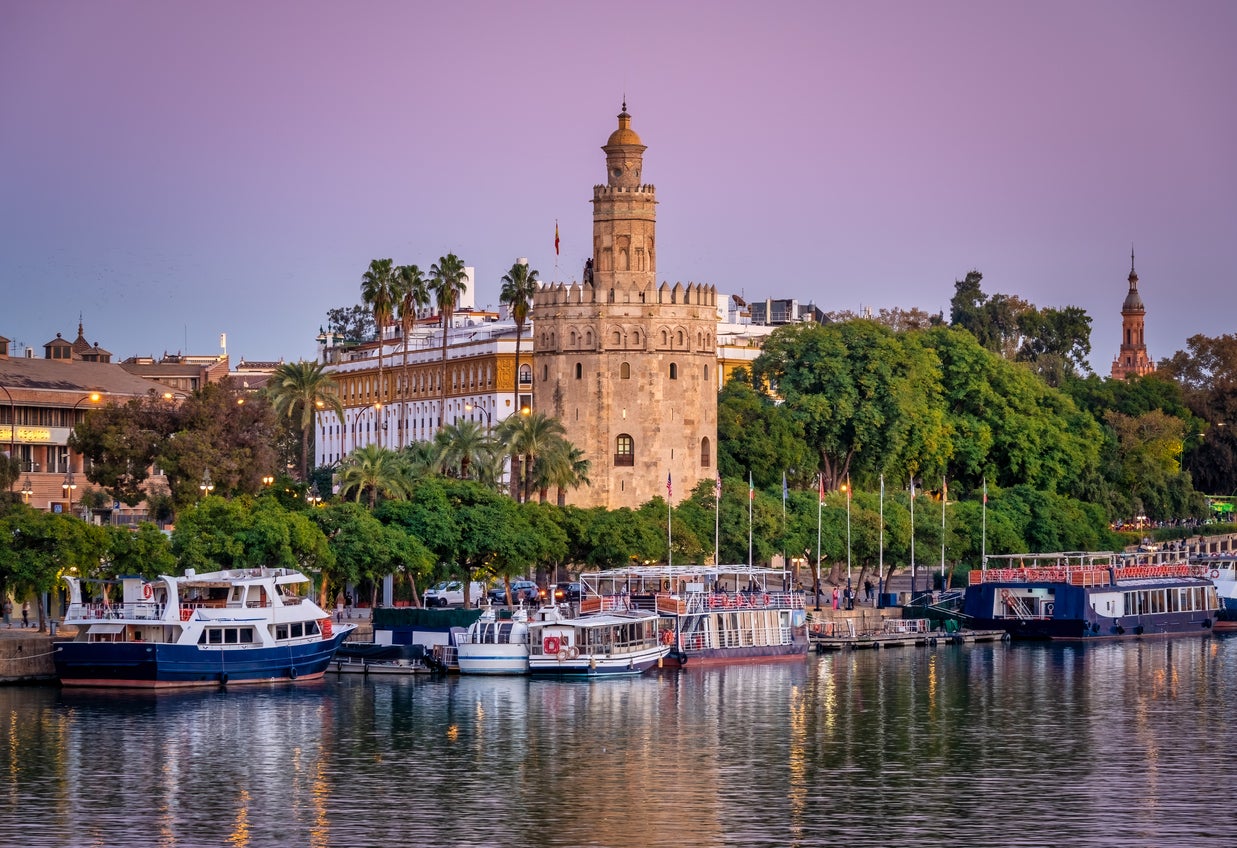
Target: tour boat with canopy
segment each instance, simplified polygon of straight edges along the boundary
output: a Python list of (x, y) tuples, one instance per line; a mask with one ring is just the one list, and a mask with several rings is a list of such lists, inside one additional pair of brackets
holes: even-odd
[[(340, 644), (356, 625), (332, 623), (330, 615), (308, 597), (296, 592), (310, 583), (309, 578), (292, 569), (263, 567), (198, 574), (191, 568), (182, 576), (161, 576), (149, 582), (140, 576), (124, 576), (111, 580), (86, 580), (66, 575), (69, 598), (64, 625), (78, 629), (74, 639), (57, 642), (53, 661), (64, 686), (161, 688), (196, 687), (321, 678)], [(119, 599), (112, 601), (112, 591), (119, 586)]]
[(659, 617), (655, 612), (633, 609), (616, 599), (575, 617), (569, 617), (560, 605), (548, 604), (537, 610), (528, 622), (529, 670), (533, 676), (578, 677), (599, 677), (640, 674), (662, 663), (671, 646), (660, 639)]
[(1210, 633), (1221, 607), (1215, 587), (1202, 566), (1181, 561), (1166, 552), (1130, 553), (1072, 553), (988, 555), (983, 570), (972, 571), (964, 596), (962, 612), (968, 627), (979, 629), (1004, 629), (1014, 638), (1090, 640)]
[(596, 607), (608, 599), (617, 599), (635, 609), (654, 611), (659, 617), (659, 636), (670, 648), (664, 664), (671, 667), (774, 659), (803, 659), (809, 648), (804, 593), (791, 587), (789, 573), (784, 570), (743, 565), (715, 566), (684, 566), (649, 565), (625, 567), (580, 576), (586, 590), (581, 611)]
[(529, 670), (529, 636), (528, 611), (522, 607), (509, 612), (505, 610), (499, 611), (489, 604), (469, 627), (466, 636), (456, 644), (456, 654), (459, 670), (462, 674), (527, 674)]

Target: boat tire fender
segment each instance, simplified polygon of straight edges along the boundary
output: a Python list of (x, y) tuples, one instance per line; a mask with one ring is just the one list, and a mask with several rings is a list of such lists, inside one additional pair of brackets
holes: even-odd
[(1002, 634), (1001, 641), (1003, 642), (1010, 642), (1012, 638), (1010, 633), (1006, 632)]
[(1125, 629), (1123, 626), (1119, 625), (1116, 628), (1116, 634), (1121, 635), (1125, 633)]
[(1209, 617), (1203, 621), (1202, 625), (1204, 629), (1210, 629), (1212, 626), (1212, 621)]
[(937, 637), (931, 637), (929, 640), (929, 646), (936, 647), (938, 643)]
[(872, 644), (872, 648), (874, 649), (878, 649), (882, 646), (881, 645), (879, 641), (873, 641)]
[(226, 686), (229, 680), (229, 676), (226, 672), (222, 672), (219, 677), (220, 684)]
[(289, 677), (294, 680), (297, 678), (298, 674), (297, 670), (295, 666), (289, 668)]

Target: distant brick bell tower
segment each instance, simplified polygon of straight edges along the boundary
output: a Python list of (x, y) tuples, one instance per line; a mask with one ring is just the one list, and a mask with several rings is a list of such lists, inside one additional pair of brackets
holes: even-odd
[(567, 503), (580, 506), (634, 507), (658, 495), (666, 497), (668, 477), (673, 483), (673, 502), (679, 503), (701, 479), (712, 479), (716, 473), (717, 390), (716, 357), (717, 296), (714, 286), (656, 283), (656, 198), (654, 185), (641, 183), (644, 145), (632, 126), (624, 101), (617, 128), (605, 143), (607, 182), (593, 189), (593, 257), (586, 262), (581, 281), (544, 286), (534, 298), (534, 409), (561, 419), (570, 441), (589, 459), (589, 485), (566, 492)]
[(1134, 253), (1131, 249), (1131, 270), (1128, 278), (1129, 289), (1122, 306), (1122, 340), (1118, 355), (1114, 360), (1111, 371), (1111, 379), (1125, 379), (1131, 376), (1141, 376), (1155, 371), (1155, 365), (1148, 355), (1144, 339), (1145, 308), (1137, 287), (1139, 279), (1134, 267)]

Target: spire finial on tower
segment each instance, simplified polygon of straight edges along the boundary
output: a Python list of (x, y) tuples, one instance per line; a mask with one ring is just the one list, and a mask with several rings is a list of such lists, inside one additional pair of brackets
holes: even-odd
[(1131, 248), (1131, 273), (1133, 274), (1135, 270), (1134, 255), (1134, 247), (1132, 243)]

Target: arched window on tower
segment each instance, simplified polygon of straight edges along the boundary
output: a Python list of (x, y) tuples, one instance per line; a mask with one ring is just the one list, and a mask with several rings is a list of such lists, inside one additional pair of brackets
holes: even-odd
[(621, 434), (616, 437), (615, 447), (614, 466), (625, 466), (629, 467), (634, 466), (634, 442), (631, 436), (627, 434)]
[(582, 363), (578, 362), (575, 365), (575, 377), (577, 380), (582, 379)]
[(669, 379), (673, 380), (677, 380), (678, 374), (677, 363), (670, 363), (669, 368)]
[(711, 460), (710, 441), (707, 436), (701, 439), (700, 466), (706, 468), (711, 466)]
[(620, 379), (630, 379), (630, 365), (627, 361), (620, 364)]

